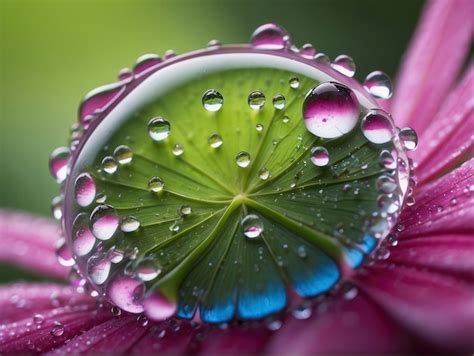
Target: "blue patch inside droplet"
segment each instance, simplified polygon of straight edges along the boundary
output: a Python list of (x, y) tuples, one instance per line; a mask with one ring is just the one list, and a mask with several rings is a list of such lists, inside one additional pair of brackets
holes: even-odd
[(180, 304), (178, 307), (177, 316), (181, 318), (187, 319), (191, 319), (194, 315), (196, 308), (197, 305), (195, 303), (192, 307), (188, 304), (180, 303)]
[(369, 254), (375, 249), (376, 245), (376, 239), (372, 236), (368, 234), (364, 235), (362, 243), (357, 245), (359, 248), (344, 248), (345, 254), (351, 267), (355, 269), (361, 266), (364, 259), (364, 254)]
[(229, 298), (228, 302), (224, 304), (212, 305), (204, 307), (200, 306), (200, 315), (202, 320), (209, 323), (222, 323), (230, 320), (233, 318), (235, 311), (235, 302), (233, 298)]
[(240, 291), (238, 303), (238, 313), (240, 318), (245, 319), (259, 319), (273, 313), (281, 311), (287, 305), (287, 297), (285, 287), (281, 281), (274, 281), (274, 282), (266, 286), (266, 290), (257, 292), (244, 289)]

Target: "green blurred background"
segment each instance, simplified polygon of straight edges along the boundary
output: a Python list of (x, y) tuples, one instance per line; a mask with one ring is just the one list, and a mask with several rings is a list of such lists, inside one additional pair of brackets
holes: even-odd
[[(59, 191), (48, 171), (48, 156), (55, 147), (65, 144), (70, 125), (76, 120), (77, 106), (84, 94), (94, 87), (114, 81), (120, 68), (132, 66), (136, 58), (142, 54), (154, 52), (160, 54), (170, 48), (180, 53), (204, 47), (209, 40), (217, 37), (223, 44), (248, 42), (250, 35), (258, 25), (271, 21), (279, 23), (289, 31), (295, 44), (313, 43), (317, 50), (329, 54), (332, 58), (341, 53), (351, 54), (357, 64), (357, 77), (361, 79), (372, 70), (381, 69), (394, 77), (423, 5), (423, 0), (386, 1), (376, 0), (308, 0), (304, 1), (234, 0), (0, 0), (0, 68), (1, 72), (0, 103), (0, 207), (16, 208), (45, 215), (50, 214), (50, 200)], [(9, 279), (18, 278), (16, 274), (8, 273)]]

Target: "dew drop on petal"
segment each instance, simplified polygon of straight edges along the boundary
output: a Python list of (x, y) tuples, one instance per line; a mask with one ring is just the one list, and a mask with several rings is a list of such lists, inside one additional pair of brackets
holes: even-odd
[(208, 139), (208, 142), (211, 147), (215, 149), (219, 148), (223, 143), (222, 137), (219, 134), (215, 133), (211, 135), (210, 135)]
[(60, 265), (67, 267), (73, 266), (75, 263), (75, 261), (68, 246), (65, 241), (65, 240), (61, 239), (58, 244), (56, 248), (56, 256), (58, 261)]
[(383, 144), (389, 142), (392, 138), (394, 134), (394, 128), (391, 121), (388, 116), (386, 112), (380, 109), (372, 109), (364, 117), (361, 122), (361, 129), (363, 134), (367, 139), (369, 141), (376, 144)]
[(155, 117), (150, 120), (148, 124), (148, 132), (151, 139), (158, 142), (161, 141), (165, 140), (169, 135), (171, 130), (171, 126), (169, 122), (165, 119), (162, 117)]
[(217, 90), (213, 89), (209, 89), (203, 94), (202, 99), (202, 103), (204, 107), (207, 111), (214, 112), (218, 111), (222, 108), (224, 100), (223, 96)]
[(111, 206), (103, 204), (96, 207), (91, 214), (90, 219), (90, 224), (91, 230), (94, 236), (101, 240), (107, 240), (111, 238), (115, 233), (119, 225), (120, 220), (114, 208)]
[(119, 71), (118, 75), (118, 79), (121, 81), (130, 82), (133, 78), (133, 72), (128, 68), (123, 68)]
[(359, 103), (354, 93), (347, 87), (341, 84), (333, 82), (325, 82), (310, 90), (305, 99), (303, 106), (303, 116), (306, 127), (312, 134), (322, 138), (337, 138), (349, 132), (354, 128), (358, 121), (359, 115)]
[(108, 174), (113, 174), (117, 171), (118, 167), (118, 164), (114, 157), (110, 156), (105, 156), (107, 157), (104, 157), (101, 163), (103, 171)]
[(311, 162), (316, 166), (322, 167), (326, 166), (329, 162), (330, 158), (329, 153), (326, 148), (320, 146), (316, 146), (311, 149), (311, 153), (310, 158)]
[(280, 110), (284, 109), (286, 105), (286, 100), (284, 96), (279, 94), (274, 97), (272, 101), (275, 109)]
[(164, 182), (160, 177), (154, 176), (148, 182), (148, 189), (152, 192), (157, 193), (162, 191), (164, 187)]
[(118, 163), (122, 165), (131, 163), (131, 162), (133, 158), (133, 153), (131, 149), (127, 146), (125, 145), (121, 145), (115, 148), (113, 155)]
[(104, 253), (97, 253), (90, 257), (87, 261), (87, 272), (89, 277), (95, 284), (100, 285), (104, 284), (107, 280), (110, 274), (111, 266), (111, 262)]
[(142, 303), (145, 290), (145, 286), (143, 282), (134, 278), (119, 275), (107, 283), (106, 294), (116, 306), (126, 311), (133, 313), (140, 313), (144, 311)]
[(252, 110), (258, 110), (262, 109), (265, 104), (266, 100), (265, 96), (262, 92), (258, 91), (254, 91), (249, 94), (248, 99), (248, 104)]
[(61, 183), (65, 181), (68, 173), (68, 166), (70, 159), (70, 152), (69, 148), (65, 147), (58, 147), (51, 153), (49, 161), (49, 166), (51, 174), (57, 183)]
[(177, 310), (177, 305), (164, 297), (159, 292), (155, 291), (150, 294), (144, 299), (143, 304), (147, 317), (155, 321), (161, 321), (165, 320), (169, 318), (175, 314)]
[(388, 75), (381, 71), (374, 71), (367, 75), (363, 84), (364, 87), (373, 97), (381, 99), (388, 99), (392, 96), (393, 90), (393, 85)]
[(81, 213), (76, 216), (72, 225), (72, 242), (73, 250), (74, 254), (78, 256), (82, 256), (86, 255), (91, 252), (95, 244), (96, 240), (90, 229), (89, 224), (89, 219), (86, 213)]
[(263, 168), (259, 170), (258, 174), (260, 179), (266, 181), (264, 180), (268, 180), (271, 176), (271, 174), (270, 172), (267, 168), (263, 167)]
[(304, 58), (309, 59), (313, 59), (315, 55), (316, 51), (312, 44), (307, 43), (302, 46), (299, 51), (299, 55)]
[(240, 167), (245, 168), (249, 166), (251, 162), (250, 154), (248, 152), (242, 151), (238, 153), (235, 160), (236, 160), (236, 164)]
[(298, 77), (291, 77), (289, 80), (289, 84), (291, 88), (295, 89), (299, 88), (300, 82)]
[(162, 60), (160, 56), (156, 54), (144, 54), (138, 58), (135, 65), (133, 69), (133, 74), (137, 75), (158, 64), (161, 63)]
[(382, 150), (379, 156), (379, 162), (381, 167), (392, 170), (396, 168), (397, 166), (397, 162), (392, 155), (388, 150)]
[(78, 205), (82, 207), (86, 207), (93, 203), (96, 195), (96, 185), (94, 180), (89, 173), (81, 173), (76, 179), (74, 189), (75, 199)]
[(416, 149), (418, 141), (416, 131), (411, 128), (403, 128), (399, 133), (399, 137), (404, 146), (406, 150), (412, 151)]
[(245, 237), (252, 240), (257, 238), (261, 236), (261, 235), (264, 230), (264, 226), (262, 221), (258, 215), (252, 214), (247, 214), (241, 221), (241, 225), (242, 231)]
[(276, 50), (283, 49), (289, 44), (289, 36), (286, 30), (279, 26), (273, 23), (269, 23), (261, 26), (257, 28), (254, 32), (251, 37), (251, 43), (253, 47), (260, 49)]
[(40, 325), (44, 323), (45, 319), (45, 317), (41, 314), (35, 314), (33, 317), (33, 323), (37, 325)]
[(134, 272), (139, 279), (145, 282), (150, 281), (158, 277), (161, 272), (161, 268), (155, 262), (154, 258), (149, 257), (145, 257), (138, 261), (136, 263), (134, 267)]
[(127, 216), (129, 217), (124, 217), (121, 222), (120, 227), (123, 232), (133, 232), (137, 231), (140, 227), (140, 223), (138, 219), (132, 216)]
[(61, 322), (57, 321), (54, 321), (52, 328), (50, 331), (50, 333), (52, 336), (59, 337), (63, 335), (65, 330), (64, 326)]
[(329, 57), (329, 56), (324, 53), (319, 53), (314, 56), (315, 63), (316, 62), (324, 65), (328, 65), (332, 62), (331, 61)]
[(387, 260), (390, 256), (390, 252), (386, 247), (382, 246), (375, 251), (374, 257), (378, 260)]
[(331, 67), (335, 70), (344, 75), (348, 77), (353, 77), (355, 73), (356, 69), (356, 67), (355, 63), (351, 57), (346, 55), (338, 55), (331, 64)]

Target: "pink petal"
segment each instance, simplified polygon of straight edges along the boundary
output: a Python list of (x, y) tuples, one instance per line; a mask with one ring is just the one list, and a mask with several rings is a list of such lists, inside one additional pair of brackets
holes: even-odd
[(403, 238), (432, 234), (460, 233), (469, 235), (474, 233), (474, 159), (471, 159), (452, 172), (444, 176), (438, 180), (415, 191), (415, 196), (416, 204), (412, 207), (405, 209), (402, 214), (400, 221), (405, 228), (401, 236)]
[(474, 246), (474, 239), (472, 235), (456, 234), (442, 235), (426, 236), (409, 239), (402, 239), (396, 247), (391, 250), (390, 261), (398, 265), (399, 264), (421, 268), (429, 268), (430, 270), (447, 273), (453, 276), (459, 276), (474, 281), (474, 260), (473, 256)]
[(5, 210), (0, 210), (0, 261), (14, 264), (19, 266), (51, 277), (63, 278), (68, 274), (68, 269), (59, 265), (56, 258), (55, 251), (55, 245), (60, 235), (60, 229), (58, 224), (49, 219), (44, 218), (29, 214)]
[(411, 349), (410, 339), (404, 331), (397, 325), (375, 304), (360, 291), (353, 300), (338, 299), (326, 304), (320, 304), (310, 319), (304, 320), (289, 319), (283, 325), (282, 329), (274, 334), (270, 342), (268, 350), (270, 354), (278, 355), (283, 354), (312, 355), (317, 354), (345, 354), (368, 353), (372, 354), (389, 353), (397, 353)]
[(442, 348), (451, 349), (458, 351), (472, 349), (472, 330), (474, 330), (474, 289), (472, 283), (467, 283), (445, 275), (413, 268), (383, 264), (364, 268), (354, 282), (358, 285), (396, 320), (415, 334)]
[(411, 126), (420, 133), (424, 131), (444, 100), (464, 61), (469, 49), (472, 31), (472, 18), (474, 3), (470, 0), (440, 0), (436, 1), (432, 0), (428, 3), (405, 57), (395, 88), (392, 110), (393, 116), (400, 127)]
[(474, 144), (474, 65), (471, 65), (463, 80), (451, 94), (445, 102), (438, 113), (424, 132), (419, 139), (418, 149), (413, 153), (412, 158), (419, 164), (416, 173), (419, 181), (423, 182), (445, 171), (459, 160), (473, 152)]

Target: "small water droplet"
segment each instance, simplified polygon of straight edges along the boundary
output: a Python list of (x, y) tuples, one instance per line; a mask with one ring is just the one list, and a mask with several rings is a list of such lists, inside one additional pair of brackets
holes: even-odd
[(133, 73), (136, 75), (140, 74), (144, 72), (148, 69), (158, 64), (162, 61), (160, 56), (156, 54), (145, 54), (141, 56), (137, 59), (136, 63), (133, 69)]
[(101, 193), (100, 193), (98, 194), (97, 195), (95, 201), (96, 203), (101, 204), (105, 202), (107, 197), (105, 194)]
[(82, 256), (86, 255), (91, 252), (93, 248), (96, 241), (95, 237), (92, 233), (89, 226), (89, 219), (86, 213), (79, 213), (75, 218), (72, 225), (72, 236), (73, 252), (78, 256)]
[(87, 261), (87, 271), (88, 275), (93, 282), (98, 285), (104, 284), (107, 280), (109, 276), (111, 267), (111, 263), (106, 254), (102, 253), (98, 253), (91, 256)]
[(368, 74), (363, 84), (364, 87), (373, 97), (383, 99), (388, 99), (392, 96), (393, 90), (393, 85), (388, 75), (381, 71), (375, 71)]
[(324, 53), (317, 53), (314, 58), (315, 62), (325, 65), (329, 65), (331, 62), (329, 56)]
[(296, 319), (300, 320), (304, 320), (310, 318), (312, 314), (312, 309), (309, 303), (302, 303), (302, 304), (295, 308), (292, 312), (293, 317)]
[(134, 271), (139, 279), (145, 282), (150, 281), (158, 277), (162, 270), (155, 262), (154, 258), (149, 257), (145, 257), (136, 262), (134, 267)]
[(388, 176), (383, 175), (378, 178), (377, 177), (376, 185), (378, 190), (383, 193), (388, 194), (392, 193), (397, 189), (397, 185), (394, 179)]
[(275, 108), (275, 109), (280, 110), (284, 109), (286, 105), (286, 100), (284, 96), (282, 95), (275, 95), (272, 101)]
[(58, 261), (60, 265), (67, 267), (73, 266), (75, 263), (75, 261), (68, 246), (65, 241), (66, 240), (60, 239), (56, 247), (56, 256)]
[(260, 237), (264, 230), (264, 226), (262, 221), (258, 215), (252, 214), (247, 214), (241, 221), (241, 226), (243, 234), (249, 239), (251, 240), (256, 239)]
[(387, 260), (390, 256), (390, 251), (386, 248), (382, 246), (375, 251), (375, 258), (378, 260)]
[(402, 224), (400, 223), (396, 225), (396, 230), (399, 232), (401, 232), (405, 230), (405, 226)]
[(107, 157), (104, 157), (101, 164), (102, 164), (102, 168), (105, 173), (109, 174), (113, 174), (117, 171), (118, 167), (118, 164), (114, 157), (110, 156), (105, 156)]
[(224, 100), (223, 96), (216, 90), (214, 89), (209, 89), (203, 94), (202, 99), (202, 103), (204, 107), (207, 111), (214, 112), (218, 111), (222, 108)]
[(51, 209), (53, 217), (57, 220), (61, 220), (63, 216), (62, 207), (63, 201), (63, 197), (60, 195), (53, 198), (51, 204)]
[(151, 192), (157, 193), (162, 191), (164, 187), (164, 182), (160, 177), (154, 176), (148, 181), (148, 187)]
[(115, 148), (113, 155), (119, 164), (123, 165), (131, 163), (131, 162), (133, 158), (133, 153), (131, 149), (127, 146), (125, 145), (121, 145)]
[(223, 143), (222, 137), (219, 134), (215, 133), (211, 135), (210, 135), (208, 139), (208, 142), (211, 147), (215, 149), (220, 147)]
[(298, 77), (291, 77), (289, 80), (289, 84), (291, 88), (295, 89), (299, 88), (300, 82)]
[(249, 94), (248, 99), (248, 104), (252, 110), (258, 110), (262, 109), (265, 104), (266, 100), (265, 96), (262, 92), (258, 91), (254, 91)]
[(175, 144), (173, 147), (172, 151), (173, 155), (177, 156), (181, 156), (184, 152), (184, 151), (183, 147), (179, 144)]
[(207, 48), (212, 49), (216, 49), (220, 47), (221, 47), (221, 42), (219, 40), (215, 39), (211, 40), (210, 40), (207, 45)]
[(386, 112), (380, 109), (371, 109), (365, 116), (362, 120), (361, 125), (361, 129), (364, 136), (371, 142), (377, 144), (383, 144), (389, 142), (392, 138), (394, 134), (394, 129), (392, 124)]
[(270, 172), (267, 168), (263, 167), (263, 168), (259, 170), (258, 174), (260, 179), (266, 181), (264, 180), (268, 180), (271, 176), (271, 174)]
[(90, 217), (90, 225), (93, 235), (97, 238), (101, 240), (107, 240), (111, 238), (115, 233), (119, 225), (120, 220), (116, 213), (115, 209), (111, 206), (103, 204), (104, 205), (98, 205), (93, 211)]
[(406, 199), (406, 205), (410, 207), (414, 205), (415, 205), (416, 202), (414, 197), (412, 196), (408, 196)]
[(111, 309), (111, 314), (116, 317), (120, 316), (121, 314), (121, 309), (115, 306), (112, 306)]
[(137, 231), (140, 227), (140, 223), (138, 219), (132, 216), (128, 216), (130, 217), (126, 217), (122, 218), (122, 221), (120, 226), (122, 231), (125, 232), (133, 232)]
[(285, 124), (287, 124), (289, 121), (289, 117), (287, 116), (285, 116), (282, 118), (282, 122)]
[(96, 194), (96, 185), (94, 180), (89, 173), (82, 173), (75, 179), (75, 185), (74, 189), (75, 199), (78, 205), (82, 207), (86, 207), (90, 205), (94, 201)]
[(245, 168), (249, 166), (251, 162), (251, 158), (249, 153), (244, 151), (242, 151), (238, 153), (235, 160), (236, 160), (236, 164), (240, 167)]
[(300, 245), (297, 250), (297, 252), (298, 256), (302, 258), (306, 258), (307, 257), (307, 253), (306, 249), (304, 245)]
[(398, 241), (397, 236), (393, 234), (389, 234), (386, 239), (388, 243), (392, 246), (396, 246), (398, 245)]
[(329, 153), (326, 148), (320, 146), (316, 146), (311, 149), (311, 152), (310, 159), (313, 164), (317, 166), (322, 167), (326, 166), (329, 162), (330, 158)]
[(175, 55), (177, 55), (175, 51), (171, 49), (169, 49), (165, 51), (164, 56), (163, 56), (165, 60), (171, 59), (172, 58), (177, 56)]
[(45, 319), (45, 317), (41, 314), (35, 314), (33, 317), (33, 323), (37, 325), (40, 325), (44, 323)]
[(65, 330), (64, 326), (61, 322), (57, 321), (54, 321), (54, 324), (50, 332), (51, 335), (57, 337), (59, 337), (63, 335)]
[(343, 293), (343, 298), (347, 300), (353, 300), (358, 294), (358, 288), (355, 286), (351, 284), (347, 284), (344, 288)]
[(128, 68), (123, 68), (119, 71), (118, 76), (118, 78), (120, 81), (129, 82), (133, 79), (133, 75), (132, 71)]
[(344, 75), (348, 77), (353, 77), (355, 73), (356, 69), (356, 67), (355, 63), (351, 57), (347, 55), (338, 55), (331, 64), (331, 67), (335, 70)]
[(277, 319), (272, 318), (268, 318), (265, 323), (265, 324), (267, 328), (268, 329), (272, 331), (276, 331), (280, 329), (282, 326), (282, 321)]
[(393, 157), (391, 153), (387, 150), (382, 150), (379, 156), (379, 162), (381, 166), (381, 167), (392, 170), (396, 168), (397, 166), (397, 162)]
[(192, 214), (192, 208), (188, 205), (183, 205), (179, 208), (178, 213), (181, 217), (186, 217)]
[(411, 128), (405, 128), (399, 131), (399, 137), (403, 145), (407, 150), (412, 151), (416, 149), (418, 141), (416, 131)]
[(308, 43), (302, 46), (299, 51), (299, 55), (304, 58), (309, 59), (313, 59), (315, 55), (316, 51), (312, 44)]
[(256, 131), (258, 132), (262, 132), (264, 130), (264, 126), (261, 124), (256, 124)]
[(289, 44), (289, 36), (286, 30), (279, 26), (273, 23), (269, 23), (261, 26), (257, 28), (254, 32), (251, 37), (251, 43), (253, 47), (260, 49), (276, 50), (283, 49)]
[(58, 147), (51, 153), (49, 161), (49, 167), (51, 174), (58, 184), (64, 182), (67, 177), (68, 173), (68, 166), (70, 159), (70, 152), (69, 148), (65, 147)]
[(338, 83), (332, 82), (325, 82), (310, 90), (305, 99), (303, 106), (303, 115), (306, 128), (313, 134), (322, 138), (337, 138), (349, 132), (354, 128), (358, 121), (359, 115), (359, 104), (357, 98), (350, 88)]
[(150, 120), (148, 124), (148, 131), (149, 135), (153, 140), (158, 142), (161, 141), (165, 140), (169, 135), (171, 130), (171, 126), (169, 122), (165, 119), (162, 117), (155, 117)]

